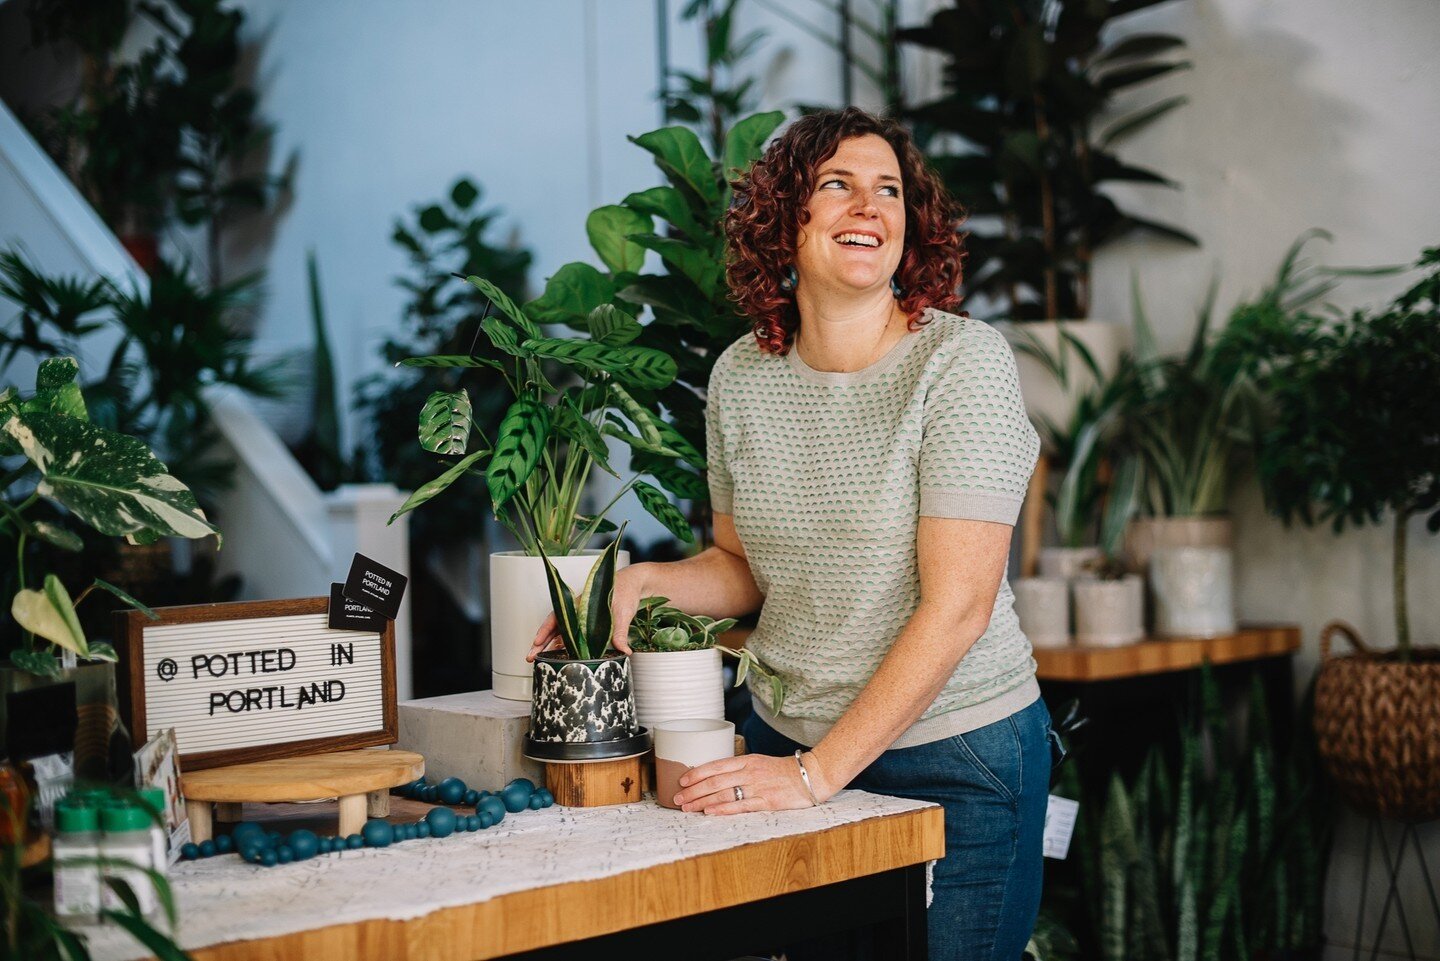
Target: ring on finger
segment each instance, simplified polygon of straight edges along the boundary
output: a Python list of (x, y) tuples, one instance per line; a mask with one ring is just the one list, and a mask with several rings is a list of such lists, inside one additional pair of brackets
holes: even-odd
[(745, 800), (745, 794), (743, 788), (737, 784), (733, 789), (735, 802), (739, 802)]

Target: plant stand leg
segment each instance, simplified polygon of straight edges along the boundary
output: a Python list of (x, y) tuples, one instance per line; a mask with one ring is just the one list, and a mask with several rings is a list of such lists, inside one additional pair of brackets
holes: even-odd
[(363, 827), (366, 819), (367, 794), (344, 795), (338, 799), (339, 815), (338, 834), (343, 837), (359, 833)]
[(1403, 904), (1398, 893), (1399, 872), (1404, 860), (1411, 829), (1410, 825), (1405, 825), (1401, 831), (1398, 849), (1393, 863), (1382, 825), (1379, 829), (1380, 837), (1380, 848), (1389, 878), (1389, 883), (1371, 955), (1371, 961), (1377, 961), (1379, 954), (1382, 937), (1387, 925), (1391, 903), (1395, 905), (1402, 933), (1406, 942), (1409, 955), (1412, 961), (1416, 961), (1416, 956)]
[(198, 844), (211, 839), (213, 835), (212, 814), (212, 807), (210, 802), (186, 800), (187, 814), (190, 826), (192, 842)]
[(380, 790), (367, 793), (366, 798), (367, 817), (372, 818), (381, 818), (388, 817), (390, 810), (390, 795), (388, 790)]

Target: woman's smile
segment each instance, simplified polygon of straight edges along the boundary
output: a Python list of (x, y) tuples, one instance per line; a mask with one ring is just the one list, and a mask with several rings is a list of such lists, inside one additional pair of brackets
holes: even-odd
[(797, 238), (796, 268), (802, 286), (812, 292), (822, 289), (873, 290), (888, 284), (900, 264), (906, 218), (900, 167), (893, 149), (881, 136), (871, 134), (841, 140), (834, 155), (820, 163), (806, 210), (809, 218), (800, 226)]

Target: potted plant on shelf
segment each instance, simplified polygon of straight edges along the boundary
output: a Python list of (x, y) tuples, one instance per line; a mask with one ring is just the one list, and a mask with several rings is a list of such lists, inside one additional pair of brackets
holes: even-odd
[[(1111, 111), (1116, 95), (1191, 65), (1169, 55), (1185, 46), (1180, 36), (1156, 33), (1126, 33), (1120, 21), (1160, 0), (1100, 4), (1069, 0), (1040, 4), (1011, 1), (980, 3), (958, 1), (935, 12), (926, 26), (898, 31), (895, 38), (939, 52), (945, 59), (945, 86), (941, 98), (905, 111), (925, 136), (948, 135), (931, 141), (930, 158), (954, 196), (964, 198), (974, 219), (967, 241), (966, 291), (996, 305), (995, 316), (1018, 322), (1054, 350), (1061, 330), (1085, 343), (1104, 371), (1116, 369), (1125, 331), (1113, 322), (1090, 320), (1091, 266), (1097, 249), (1133, 231), (1143, 230), (1195, 246), (1199, 241), (1183, 230), (1122, 209), (1105, 189), (1110, 183), (1177, 187), (1168, 177), (1123, 161), (1116, 146), (1187, 102), (1184, 96), (1171, 96), (1116, 117)], [(1084, 374), (1064, 389), (1030, 359), (1021, 358), (1018, 371), (1029, 411), (1064, 423), (1078, 396), (1090, 387)]]
[(1144, 585), (1141, 576), (1127, 572), (1121, 553), (1124, 532), (1137, 504), (1141, 483), (1141, 464), (1137, 457), (1129, 455), (1118, 459), (1106, 490), (1099, 537), (1099, 559), (1087, 566), (1084, 574), (1072, 582), (1076, 644), (1096, 646), (1120, 646), (1141, 640), (1144, 636)]
[[(217, 533), (186, 486), (173, 477), (142, 441), (93, 423), (77, 380), (79, 366), (73, 357), (57, 357), (40, 363), (34, 393), (24, 400), (13, 386), (0, 393), (0, 459), (7, 468), (0, 490), (0, 538), (13, 542), (15, 568), (4, 580), (12, 617), (19, 630), (18, 646), (9, 652), (8, 665), (0, 669), (0, 687), (5, 695), (58, 684), (75, 684), (80, 728), (93, 721), (103, 729), (82, 729), (83, 741), (107, 747), (118, 722), (112, 664), (118, 658), (112, 644), (87, 637), (75, 608), (98, 591), (149, 614), (149, 609), (115, 585), (95, 577), (74, 599), (59, 575), (36, 568), (46, 563), (44, 551), (81, 552), (85, 542), (65, 524), (66, 517), (78, 520), (105, 536), (122, 536), (133, 543), (149, 543), (165, 535), (199, 539)], [(83, 755), (76, 760), (80, 773), (103, 778), (108, 760), (103, 751), (97, 756)], [(0, 695), (0, 744), (9, 733), (4, 710), (10, 700)]]
[(637, 706), (641, 723), (649, 728), (661, 721), (693, 718), (724, 719), (722, 653), (737, 658), (736, 686), (741, 685), (750, 670), (765, 678), (770, 685), (776, 712), (783, 706), (784, 690), (781, 680), (763, 666), (753, 653), (743, 648), (736, 650), (717, 643), (721, 635), (737, 623), (735, 619), (713, 619), (705, 616), (688, 614), (670, 605), (667, 598), (654, 596), (643, 599), (629, 629), (629, 636)]
[[(474, 421), (467, 389), (433, 392), (420, 414), (419, 439), (424, 450), (454, 461), (447, 471), (416, 489), (391, 519), (424, 504), (468, 473), (484, 476), (492, 510), (522, 545), (522, 550), (493, 553), (490, 567), (492, 658), (495, 694), (506, 699), (531, 700), (533, 674), (525, 659), (536, 629), (551, 609), (546, 572), (553, 567), (571, 585), (583, 583), (599, 552), (585, 550), (592, 537), (616, 530), (604, 514), (632, 489), (643, 508), (683, 541), (694, 541), (689, 524), (661, 490), (632, 475), (604, 507), (592, 514), (582, 514), (581, 497), (594, 466), (619, 477), (610, 464), (605, 439), (610, 436), (651, 457), (652, 472), (679, 471), (678, 462), (703, 471), (705, 459), (677, 430), (636, 399), (631, 390), (660, 390), (676, 378), (676, 362), (663, 352), (635, 344), (642, 327), (632, 316), (607, 303), (597, 307), (586, 317), (588, 338), (551, 338), (503, 292), (481, 277), (467, 278), (501, 313), (481, 319), (480, 329), (506, 361), (471, 354), (416, 357), (399, 362), (406, 367), (478, 370), (499, 378), (513, 398), (493, 440)], [(571, 382), (563, 387), (552, 382), (545, 362), (554, 362)], [(620, 550), (614, 563), (624, 567), (629, 555)]]
[[(1396, 645), (1393, 651), (1372, 650), (1345, 624), (1333, 624), (1322, 634), (1322, 663), (1316, 689), (1315, 727), (1323, 760), (1346, 797), (1362, 811), (1400, 820), (1423, 821), (1440, 817), (1440, 648), (1412, 643), (1407, 598), (1406, 559), (1411, 523), (1424, 514), (1429, 532), (1440, 531), (1440, 294), (1440, 247), (1431, 247), (1418, 260), (1426, 276), (1380, 312), (1357, 312), (1341, 322), (1304, 314), (1292, 317), (1257, 311), (1233, 321), (1230, 341), (1254, 361), (1254, 374), (1267, 399), (1257, 445), (1257, 469), (1268, 504), (1285, 522), (1329, 523), (1338, 534), (1349, 524), (1379, 523), (1389, 513), (1393, 529), (1392, 579)], [(1357, 653), (1330, 657), (1330, 640), (1335, 633), (1349, 638)]]

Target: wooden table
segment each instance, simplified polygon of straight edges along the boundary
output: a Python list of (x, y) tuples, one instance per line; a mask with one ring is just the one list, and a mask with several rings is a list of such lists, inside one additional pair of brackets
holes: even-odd
[[(191, 950), (194, 961), (421, 961), (468, 961), (497, 958), (555, 961), (623, 957), (719, 961), (824, 934), (870, 928), (884, 949), (880, 957), (922, 961), (926, 956), (926, 862), (944, 856), (943, 810), (931, 807), (747, 845), (600, 879), (516, 892), (476, 904), (443, 909), (409, 921), (373, 920)], [(392, 798), (393, 816), (408, 819), (429, 807)]]

